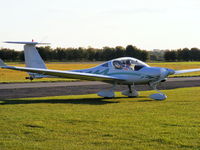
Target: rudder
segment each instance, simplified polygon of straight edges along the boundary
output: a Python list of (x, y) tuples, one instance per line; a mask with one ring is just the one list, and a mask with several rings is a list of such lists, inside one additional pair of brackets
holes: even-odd
[(35, 45), (26, 44), (25, 46), (24, 44), (24, 54), (26, 67), (35, 68), (39, 68), (46, 69), (46, 66), (43, 60), (39, 54), (37, 49), (36, 49)]

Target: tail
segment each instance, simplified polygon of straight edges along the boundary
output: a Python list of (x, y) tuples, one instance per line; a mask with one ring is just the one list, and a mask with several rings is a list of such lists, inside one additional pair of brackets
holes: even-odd
[[(4, 43), (20, 44), (25, 44), (24, 47), (24, 54), (26, 67), (32, 68), (36, 68), (47, 69), (47, 68), (43, 60), (37, 50), (35, 46), (38, 44), (50, 44), (48, 43), (29, 42), (14, 42), (8, 41)], [(27, 79), (31, 79), (31, 80), (35, 78), (39, 78), (46, 77), (40, 74), (34, 73), (29, 73), (30, 77), (25, 78)]]
[(2, 68), (6, 66), (8, 66), (2, 61), (4, 60), (0, 59), (0, 68)]
[(43, 60), (39, 54), (35, 46), (36, 45), (27, 44), (25, 45), (24, 46), (24, 54), (26, 67), (35, 68), (47, 69), (46, 68), (46, 66)]

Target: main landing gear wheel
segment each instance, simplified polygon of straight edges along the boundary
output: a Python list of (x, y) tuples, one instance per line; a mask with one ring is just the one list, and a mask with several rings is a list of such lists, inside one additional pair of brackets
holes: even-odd
[(130, 89), (122, 91), (121, 94), (129, 97), (138, 97), (139, 94), (135, 89), (134, 87), (132, 91), (131, 85), (128, 85), (128, 88)]
[(110, 90), (103, 90), (97, 93), (97, 95), (105, 98), (114, 98), (115, 96), (115, 94), (113, 90), (112, 89)]
[(116, 84), (114, 84), (112, 88), (108, 90), (103, 90), (97, 93), (97, 95), (105, 98), (114, 98), (115, 96), (114, 90), (116, 86)]

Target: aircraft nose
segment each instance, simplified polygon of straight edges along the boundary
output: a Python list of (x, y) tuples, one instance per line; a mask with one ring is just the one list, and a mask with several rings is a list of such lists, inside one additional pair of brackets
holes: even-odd
[(151, 74), (155, 76), (160, 76), (161, 72), (160, 68), (152, 68), (151, 70)]
[(167, 70), (169, 74), (167, 75), (172, 75), (176, 72), (172, 69), (168, 69), (167, 67)]
[(153, 67), (149, 67), (151, 68), (146, 68), (145, 70), (145, 74), (147, 78), (151, 78), (152, 79), (160, 77), (161, 72), (160, 69), (161, 68)]
[(154, 80), (159, 80), (157, 79), (162, 80), (160, 79), (164, 80), (166, 80), (164, 79), (170, 75), (174, 74), (174, 70), (166, 68), (154, 67), (150, 67), (152, 68), (147, 68), (146, 72), (147, 78), (150, 78)]
[(160, 77), (159, 77), (161, 81), (161, 79), (165, 80), (165, 78), (166, 78), (170, 75), (174, 74), (176, 72), (174, 70), (166, 68), (160, 68)]
[(168, 78), (168, 75), (174, 74), (174, 71), (172, 69), (164, 68), (159, 68), (155, 67), (157, 68), (151, 68), (151, 71), (150, 72), (152, 73), (148, 74), (154, 78), (154, 79), (159, 80), (157, 79), (161, 80), (162, 78), (164, 81), (167, 76)]

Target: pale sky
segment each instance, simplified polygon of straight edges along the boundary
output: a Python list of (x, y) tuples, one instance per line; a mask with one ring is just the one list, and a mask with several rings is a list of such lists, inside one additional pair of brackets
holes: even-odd
[(1, 20), (0, 27), (0, 47), (22, 49), (22, 46), (15, 46), (2, 43), (2, 41), (30, 41), (33, 39), (40, 42), (50, 42), (52, 47), (87, 47), (89, 46), (99, 48), (106, 46), (114, 47), (117, 46), (126, 46), (130, 44), (134, 45), (142, 49), (150, 50), (155, 49), (174, 49), (188, 47), (188, 48), (195, 47), (200, 48), (200, 0), (0, 0), (0, 16)]

